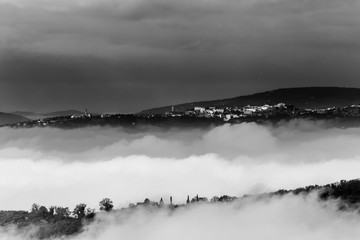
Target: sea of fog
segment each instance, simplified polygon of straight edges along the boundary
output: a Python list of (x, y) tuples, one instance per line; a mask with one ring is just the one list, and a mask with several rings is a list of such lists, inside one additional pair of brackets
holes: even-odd
[[(325, 184), (341, 180), (358, 178), (360, 166), (360, 128), (338, 128), (321, 121), (295, 120), (276, 125), (259, 125), (255, 123), (231, 124), (203, 129), (167, 129), (144, 127), (132, 130), (120, 128), (96, 127), (67, 130), (47, 128), (18, 129), (0, 128), (0, 210), (29, 210), (33, 202), (45, 206), (58, 205), (72, 208), (79, 203), (86, 203), (89, 207), (97, 208), (100, 200), (107, 197), (114, 201), (115, 208), (125, 207), (130, 203), (142, 201), (146, 198), (156, 201), (163, 197), (166, 204), (170, 196), (178, 203), (185, 203), (187, 195), (193, 196), (197, 194), (209, 198), (226, 194), (236, 196), (266, 192), (285, 188), (289, 189), (316, 184)], [(335, 202), (320, 203), (314, 195), (306, 196), (290, 196), (228, 204), (197, 205), (174, 212), (165, 210), (150, 212), (140, 210), (128, 216), (113, 214), (101, 214), (77, 239), (132, 239), (225, 239), (229, 238), (256, 239), (360, 239), (360, 218), (357, 213), (338, 212)], [(21, 239), (17, 232), (0, 234), (0, 239)]]

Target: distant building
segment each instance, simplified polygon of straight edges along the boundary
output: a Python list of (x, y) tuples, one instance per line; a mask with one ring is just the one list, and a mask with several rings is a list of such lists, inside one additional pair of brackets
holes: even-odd
[(87, 109), (85, 109), (84, 115), (86, 118), (90, 118), (93, 116), (89, 113), (88, 113)]
[(226, 114), (224, 118), (224, 121), (229, 121), (231, 118), (231, 114)]
[(87, 110), (86, 108), (84, 114), (78, 115), (75, 114), (71, 116), (72, 119), (83, 118), (92, 118), (92, 116)]
[(206, 109), (203, 107), (194, 107), (194, 111), (197, 112), (204, 113)]
[(185, 115), (189, 116), (194, 115), (195, 115), (195, 111), (190, 110), (186, 110), (188, 111), (185, 111)]
[(256, 109), (252, 108), (245, 108), (243, 111), (245, 115), (251, 115), (255, 113), (256, 111)]

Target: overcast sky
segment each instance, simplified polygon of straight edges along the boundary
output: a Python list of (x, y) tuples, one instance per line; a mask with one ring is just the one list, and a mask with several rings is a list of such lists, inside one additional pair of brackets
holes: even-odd
[(67, 109), (82, 109), (86, 107), (93, 112), (133, 112), (152, 107), (198, 100), (217, 99), (284, 87), (309, 86), (337, 86), (360, 87), (360, 0), (163, 0), (0, 0), (0, 111), (27, 110), (40, 112)]

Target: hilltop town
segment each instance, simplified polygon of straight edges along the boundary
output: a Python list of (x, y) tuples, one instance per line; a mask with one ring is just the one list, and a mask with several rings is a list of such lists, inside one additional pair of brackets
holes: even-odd
[(49, 127), (66, 128), (74, 128), (92, 126), (118, 126), (130, 128), (135, 126), (146, 125), (165, 127), (204, 127), (229, 123), (233, 124), (245, 122), (254, 122), (261, 123), (268, 122), (272, 123), (284, 120), (298, 119), (338, 121), (342, 123), (347, 122), (360, 125), (358, 120), (360, 116), (360, 89), (354, 88), (324, 87), (307, 87), (305, 88), (298, 88), (280, 89), (226, 99), (185, 103), (176, 105), (147, 109), (135, 114), (98, 114), (86, 111), (82, 112), (75, 110), (60, 111), (42, 114), (24, 111), (20, 111), (9, 113), (0, 113), (0, 126), (4, 126), (15, 128)]
[(17, 128), (46, 127), (72, 128), (88, 126), (116, 126), (131, 127), (141, 125), (170, 126), (197, 126), (220, 125), (226, 123), (257, 122), (287, 120), (300, 118), (313, 120), (322, 119), (337, 119), (356, 120), (360, 118), (360, 105), (354, 105), (343, 107), (337, 107), (313, 109), (302, 109), (290, 104), (283, 103), (279, 103), (274, 105), (267, 105), (253, 106), (249, 105), (241, 107), (236, 106), (232, 107), (196, 107), (183, 111), (179, 111), (173, 106), (170, 111), (160, 114), (90, 114), (87, 110), (82, 114), (45, 118), (41, 119), (3, 125), (8, 127)]

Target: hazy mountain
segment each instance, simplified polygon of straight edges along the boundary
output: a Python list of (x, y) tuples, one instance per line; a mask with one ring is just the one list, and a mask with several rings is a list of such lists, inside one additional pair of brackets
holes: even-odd
[(79, 115), (84, 114), (84, 112), (76, 110), (65, 110), (63, 111), (59, 111), (47, 113), (41, 114), (45, 117), (53, 117), (64, 116)]
[(0, 125), (11, 124), (21, 122), (29, 121), (31, 119), (25, 118), (25, 117), (10, 113), (4, 113), (0, 112)]
[(23, 116), (33, 116), (38, 115), (40, 114), (32, 112), (26, 111), (14, 111), (16, 112), (12, 112), (12, 114)]
[(46, 113), (38, 113), (27, 111), (16, 111), (11, 113), (17, 115), (33, 120), (41, 119), (46, 118), (58, 117), (63, 116), (80, 115), (85, 113), (77, 110), (64, 110), (62, 111), (58, 111)]
[[(218, 100), (195, 102), (174, 105), (175, 111), (179, 111), (181, 112), (196, 106), (207, 107), (221, 107), (232, 106), (261, 105), (267, 104), (272, 105), (282, 102), (294, 105), (301, 108), (312, 108), (342, 107), (354, 104), (360, 104), (360, 89), (358, 88), (323, 87), (307, 87), (305, 88), (288, 88), (258, 93), (251, 95), (242, 96), (231, 98)], [(171, 106), (166, 106), (164, 107), (155, 108), (142, 111), (141, 113), (148, 113), (157, 114), (164, 113), (171, 110)]]

